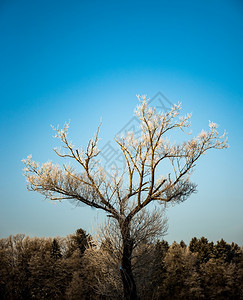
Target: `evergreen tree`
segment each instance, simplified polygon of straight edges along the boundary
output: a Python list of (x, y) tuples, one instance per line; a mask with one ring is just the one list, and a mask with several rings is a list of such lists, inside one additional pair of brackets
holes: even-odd
[(219, 241), (217, 241), (217, 243), (214, 247), (214, 255), (215, 259), (218, 259), (223, 261), (224, 262), (230, 263), (234, 258), (236, 261), (239, 256), (240, 252), (240, 249), (238, 245), (233, 243), (231, 245), (227, 243), (222, 239)]
[(66, 255), (66, 256), (70, 257), (76, 251), (78, 251), (79, 255), (82, 256), (91, 240), (91, 236), (84, 231), (82, 228), (76, 230), (75, 234), (71, 235), (68, 242), (68, 249)]
[(182, 248), (186, 248), (187, 246), (183, 240), (181, 240), (180, 245)]
[(60, 249), (59, 243), (58, 243), (57, 239), (54, 238), (52, 242), (51, 249), (51, 254), (50, 254), (52, 259), (57, 260), (61, 258), (62, 256)]
[(167, 299), (193, 299), (200, 298), (202, 293), (200, 285), (200, 281), (196, 271), (196, 261), (197, 263), (196, 255), (191, 252), (188, 247), (182, 247), (178, 244), (175, 241), (170, 247), (165, 257), (166, 277), (164, 281), (164, 297)]
[(194, 237), (189, 244), (189, 248), (191, 252), (196, 253), (197, 253), (198, 262), (199, 264), (207, 262), (209, 259), (214, 257), (214, 246), (213, 242), (208, 242), (207, 238), (203, 237), (202, 236), (199, 240), (195, 237)]
[(154, 252), (152, 272), (152, 276), (147, 288), (147, 294), (144, 299), (159, 299), (164, 293), (163, 288), (163, 284), (166, 277), (166, 271), (165, 262), (164, 260), (166, 255), (169, 248), (169, 245), (167, 241), (163, 240), (161, 241), (157, 241), (154, 248), (155, 248)]

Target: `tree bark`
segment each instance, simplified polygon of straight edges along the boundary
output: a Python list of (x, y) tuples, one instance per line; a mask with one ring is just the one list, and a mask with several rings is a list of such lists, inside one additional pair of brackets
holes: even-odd
[(125, 300), (138, 300), (136, 285), (133, 275), (132, 270), (132, 266), (131, 262), (133, 247), (133, 242), (131, 238), (130, 237), (129, 226), (125, 226), (125, 229), (124, 226), (122, 231), (123, 245), (123, 252), (120, 270), (123, 284), (124, 296)]

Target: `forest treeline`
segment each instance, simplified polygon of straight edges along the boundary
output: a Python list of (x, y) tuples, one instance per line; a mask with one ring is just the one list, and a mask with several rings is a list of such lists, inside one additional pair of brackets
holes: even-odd
[[(0, 299), (88, 299), (123, 299), (122, 282), (120, 276), (122, 272), (121, 268), (114, 258), (115, 252), (108, 240), (98, 246), (84, 230), (78, 229), (76, 233), (63, 238), (31, 238), (22, 234), (0, 239)], [(194, 237), (187, 246), (183, 241), (170, 245), (164, 240), (142, 245), (135, 251), (133, 259), (133, 270), (140, 299), (243, 299), (242, 288), (243, 274), (242, 250), (236, 243), (228, 244), (222, 239), (216, 243), (210, 242), (204, 237), (198, 239)]]

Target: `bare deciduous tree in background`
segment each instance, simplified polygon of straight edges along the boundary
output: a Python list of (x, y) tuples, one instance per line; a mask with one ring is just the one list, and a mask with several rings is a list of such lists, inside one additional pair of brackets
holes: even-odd
[[(86, 274), (92, 274), (92, 279), (94, 280), (89, 279), (90, 285), (98, 295), (110, 297), (112, 299), (119, 299), (123, 296), (122, 281), (122, 276), (126, 276), (121, 268), (121, 264), (123, 253), (123, 240), (118, 222), (114, 218), (110, 218), (101, 226), (99, 226), (92, 241), (87, 248), (84, 255), (84, 266)], [(130, 230), (131, 240), (133, 240), (133, 246), (131, 260), (133, 274), (136, 280), (136, 285), (140, 284), (138, 294), (143, 295), (143, 291), (141, 285), (144, 287), (148, 281), (152, 278), (151, 274), (153, 270), (152, 266), (154, 262), (153, 258), (155, 249), (154, 245), (167, 233), (167, 219), (165, 216), (165, 208), (153, 208), (155, 209), (142, 210), (134, 216), (130, 224)], [(95, 272), (89, 271), (91, 270), (95, 270)]]
[[(209, 131), (202, 131), (197, 137), (180, 144), (171, 143), (168, 137), (172, 135), (175, 130), (183, 131), (190, 127), (189, 121), (191, 114), (179, 118), (180, 105), (175, 105), (168, 113), (156, 112), (154, 108), (149, 107), (145, 96), (139, 97), (140, 103), (136, 108), (135, 113), (141, 124), (141, 135), (137, 138), (134, 132), (129, 132), (124, 136), (116, 137), (115, 141), (123, 154), (126, 162), (126, 167), (122, 173), (114, 172), (112, 176), (108, 176), (99, 158), (98, 139), (99, 127), (95, 137), (89, 141), (86, 150), (76, 149), (68, 139), (68, 131), (69, 125), (65, 124), (64, 129), (54, 128), (56, 135), (63, 144), (64, 151), (54, 149), (59, 157), (73, 159), (81, 166), (81, 171), (77, 171), (69, 165), (64, 164), (62, 168), (49, 162), (41, 165), (33, 161), (31, 155), (24, 160), (25, 166), (25, 174), (27, 178), (29, 190), (39, 192), (52, 200), (74, 200), (95, 208), (104, 210), (108, 216), (114, 218), (118, 225), (122, 239), (121, 274), (125, 299), (137, 299), (137, 293), (135, 281), (133, 276), (131, 259), (136, 239), (133, 234), (131, 224), (134, 218), (151, 203), (160, 203), (181, 202), (185, 200), (195, 191), (196, 187), (189, 179), (196, 162), (203, 153), (212, 148), (219, 149), (228, 148), (226, 135), (219, 136), (216, 123), (209, 122)], [(165, 169), (167, 174), (160, 176)], [(168, 172), (168, 166), (172, 168)]]

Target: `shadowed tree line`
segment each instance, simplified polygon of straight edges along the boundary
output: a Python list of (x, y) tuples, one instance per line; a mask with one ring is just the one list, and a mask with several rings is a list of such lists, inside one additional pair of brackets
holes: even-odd
[[(123, 299), (123, 290), (120, 266), (116, 261), (113, 245), (108, 239), (98, 245), (84, 230), (78, 229), (75, 234), (62, 238), (33, 238), (20, 234), (6, 238), (0, 240), (0, 299), (116, 299)], [(132, 261), (132, 266), (140, 299), (243, 299), (242, 289), (243, 275), (242, 249), (236, 243), (228, 244), (223, 239), (216, 243), (210, 242), (204, 237), (198, 239), (194, 237), (187, 246), (183, 241), (170, 245), (164, 240), (153, 243), (143, 243), (136, 249)]]

